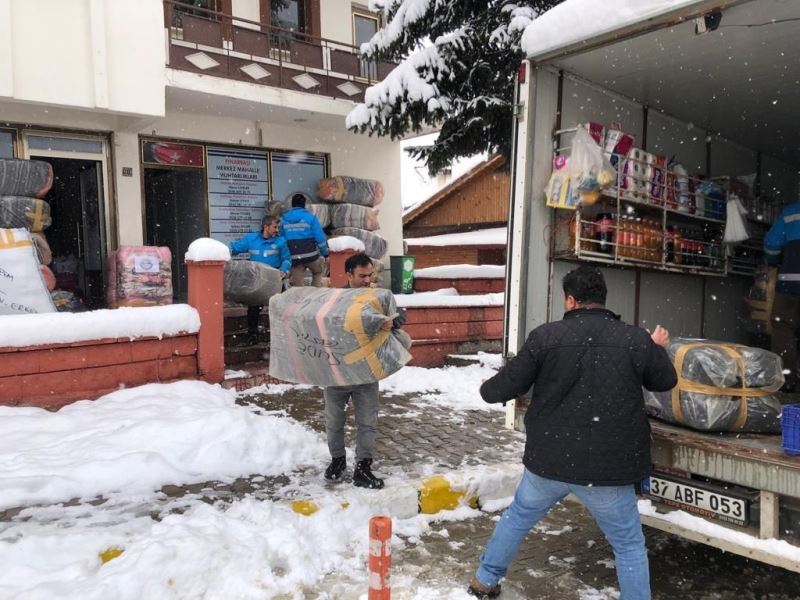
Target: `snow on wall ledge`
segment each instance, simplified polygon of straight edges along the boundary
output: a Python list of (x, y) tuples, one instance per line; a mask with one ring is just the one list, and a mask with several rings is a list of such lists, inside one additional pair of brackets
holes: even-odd
[(469, 307), (504, 306), (504, 293), (494, 293), (478, 295), (467, 295), (461, 296), (455, 288), (448, 288), (436, 291), (416, 293), (407, 295), (394, 295), (398, 307), (408, 308), (413, 307)]
[(605, 0), (601, 2), (594, 0), (567, 0), (542, 14), (525, 28), (521, 41), (521, 47), (528, 57), (533, 58), (555, 50), (617, 30), (639, 22), (658, 17), (678, 8), (695, 4), (699, 0)]
[(196, 333), (200, 330), (200, 316), (192, 306), (181, 304), (155, 307), (120, 308), (112, 310), (99, 310), (81, 313), (58, 313), (0, 316), (0, 348), (19, 347), (79, 342), (104, 339), (159, 337)]
[(350, 250), (358, 252), (365, 252), (365, 245), (363, 241), (351, 236), (339, 236), (337, 237), (333, 237), (328, 240), (328, 246), (330, 251), (335, 252), (342, 252)]
[(439, 247), (450, 246), (477, 246), (486, 245), (505, 246), (507, 242), (507, 230), (505, 226), (498, 228), (492, 228), (473, 231), (414, 238), (406, 238), (405, 240), (409, 247), (435, 246)]
[(185, 255), (185, 260), (197, 262), (202, 261), (230, 261), (231, 257), (229, 248), (224, 244), (211, 238), (198, 238), (190, 244)]
[(446, 265), (416, 269), (414, 272), (414, 278), (449, 279), (501, 279), (505, 277), (505, 265), (478, 265), (460, 264), (458, 265)]

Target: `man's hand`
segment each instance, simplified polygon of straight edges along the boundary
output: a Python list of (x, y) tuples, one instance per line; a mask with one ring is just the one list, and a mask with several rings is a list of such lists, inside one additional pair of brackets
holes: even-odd
[(380, 329), (383, 331), (390, 331), (392, 328), (393, 323), (393, 319), (389, 318), (381, 325)]
[(285, 271), (281, 271), (281, 277), (282, 279), (286, 279), (289, 275), (289, 273)]
[(660, 325), (657, 325), (655, 329), (651, 335), (652, 340), (658, 345), (662, 346), (666, 346), (670, 341), (669, 331)]

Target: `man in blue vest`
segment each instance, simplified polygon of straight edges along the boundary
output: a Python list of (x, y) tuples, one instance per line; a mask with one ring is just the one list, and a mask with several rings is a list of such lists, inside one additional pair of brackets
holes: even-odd
[(786, 377), (785, 391), (797, 391), (800, 380), (798, 376), (797, 328), (800, 323), (800, 202), (794, 202), (785, 207), (764, 238), (765, 254), (769, 264), (780, 265), (777, 280), (772, 313), (772, 351), (782, 356)]
[[(260, 232), (252, 232), (230, 244), (231, 254), (235, 255), (247, 252), (251, 261), (259, 262), (280, 270), (283, 277), (287, 277), (291, 266), (291, 257), (285, 239), (279, 235), (279, 218), (268, 215), (262, 218), (262, 228)], [(259, 319), (263, 306), (259, 305), (248, 306), (247, 320), (248, 340), (252, 345), (258, 343), (258, 331)]]
[(289, 279), (291, 286), (298, 287), (303, 285), (306, 269), (310, 270), (312, 274), (312, 286), (320, 287), (325, 261), (328, 255), (328, 248), (325, 234), (316, 216), (305, 209), (306, 197), (304, 193), (297, 193), (292, 196), (291, 201), (292, 208), (282, 215), (280, 227), (280, 233), (286, 240), (291, 255), (292, 263)]

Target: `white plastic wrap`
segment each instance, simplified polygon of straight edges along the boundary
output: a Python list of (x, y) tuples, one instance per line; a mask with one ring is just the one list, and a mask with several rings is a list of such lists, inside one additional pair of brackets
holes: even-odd
[(271, 333), (269, 366), (272, 376), (284, 381), (323, 386), (339, 386), (371, 383), (387, 377), (398, 370), (412, 358), (409, 353), (410, 337), (400, 330), (385, 331), (381, 329), (387, 317), (394, 318), (399, 314), (393, 294), (389, 290), (378, 288), (347, 289), (299, 287), (293, 288), (272, 298), (269, 307)]
[(259, 262), (242, 260), (233, 260), (225, 264), (224, 270), (223, 289), (224, 299), (228, 301), (237, 302), (248, 305), (266, 305), (274, 295), (280, 293), (282, 288), (282, 278), (279, 270)]
[(648, 414), (666, 421), (688, 426), (703, 431), (738, 431), (756, 433), (780, 433), (781, 403), (776, 393), (784, 383), (781, 358), (774, 353), (753, 347), (702, 340), (676, 338), (667, 346), (667, 352), (673, 360), (679, 377), (678, 386), (670, 392), (644, 392)]
[(34, 244), (28, 231), (22, 228), (15, 229), (0, 229), (0, 315), (16, 315), (55, 312), (56, 310), (46, 286)]

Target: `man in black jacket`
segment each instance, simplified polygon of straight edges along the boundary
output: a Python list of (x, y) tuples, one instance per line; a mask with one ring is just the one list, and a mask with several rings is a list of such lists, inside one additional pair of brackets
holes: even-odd
[(646, 477), (651, 469), (650, 432), (641, 386), (653, 391), (670, 391), (677, 383), (676, 372), (663, 346), (669, 342), (669, 333), (659, 325), (651, 336), (644, 330), (621, 322), (618, 316), (605, 308), (607, 289), (601, 272), (596, 268), (583, 265), (564, 276), (565, 314), (563, 320), (539, 326), (530, 333), (519, 354), (480, 387), (481, 396), (488, 403), (506, 402), (532, 389), (531, 403), (525, 416), (526, 442), (523, 460), (525, 470), (514, 499), (499, 521), (467, 591), (480, 598), (493, 598), (500, 594), (499, 580), (504, 576), (521, 543), (531, 528), (558, 502), (571, 492), (587, 507), (613, 547), (622, 600), (650, 599), (649, 571), (634, 485)]

